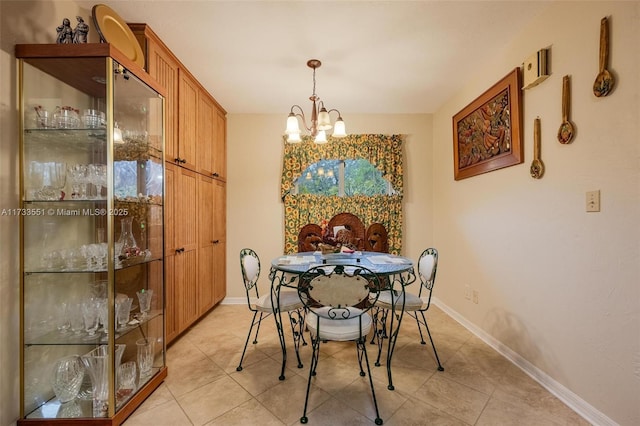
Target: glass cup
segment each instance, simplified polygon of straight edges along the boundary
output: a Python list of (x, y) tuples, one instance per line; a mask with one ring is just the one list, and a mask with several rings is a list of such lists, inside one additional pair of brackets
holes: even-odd
[(136, 292), (140, 306), (139, 307), (141, 315), (141, 319), (145, 319), (147, 316), (151, 308), (151, 302), (153, 294), (153, 290), (149, 289), (147, 290), (143, 289), (137, 292)]
[(122, 400), (126, 398), (134, 392), (136, 388), (137, 369), (137, 365), (135, 361), (130, 361), (122, 364), (118, 367), (117, 374), (117, 389), (116, 396), (117, 400)]
[(129, 320), (131, 307), (133, 302), (133, 298), (127, 298), (121, 299), (116, 301), (116, 308), (117, 328), (119, 329), (123, 328), (128, 324)]
[(146, 338), (143, 338), (136, 341), (137, 349), (137, 359), (140, 375), (140, 379), (141, 381), (151, 376), (153, 363), (154, 359), (154, 340)]

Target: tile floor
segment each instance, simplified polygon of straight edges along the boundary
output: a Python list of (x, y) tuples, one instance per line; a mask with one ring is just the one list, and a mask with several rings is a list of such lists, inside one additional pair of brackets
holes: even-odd
[[(258, 345), (249, 345), (242, 372), (236, 371), (251, 315), (245, 305), (219, 305), (168, 348), (167, 356), (169, 374), (166, 380), (125, 422), (124, 426), (239, 425), (297, 425), (302, 414), (310, 356), (310, 346), (301, 349), (304, 368), (300, 369), (290, 360), (285, 381), (279, 381), (281, 353), (272, 317), (263, 322)], [(428, 319), (445, 372), (438, 372), (430, 344), (420, 346), (416, 323), (405, 316), (393, 361), (395, 391), (387, 390), (386, 367), (372, 367), (380, 413), (385, 425), (589, 425), (586, 421), (524, 373), (436, 307), (432, 306)], [(354, 343), (330, 342), (322, 345), (317, 375), (313, 382), (308, 416), (310, 425), (374, 425), (375, 414), (366, 377), (360, 377)], [(376, 346), (368, 344), (370, 358), (376, 355)], [(289, 359), (296, 358), (291, 347)]]

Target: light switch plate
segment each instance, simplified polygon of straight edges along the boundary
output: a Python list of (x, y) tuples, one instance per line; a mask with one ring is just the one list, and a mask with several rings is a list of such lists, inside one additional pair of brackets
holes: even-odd
[(596, 190), (594, 191), (590, 191), (586, 192), (586, 212), (600, 212), (600, 190)]

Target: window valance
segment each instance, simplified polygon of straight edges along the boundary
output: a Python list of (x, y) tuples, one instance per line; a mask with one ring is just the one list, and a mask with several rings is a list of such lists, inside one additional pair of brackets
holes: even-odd
[(342, 139), (329, 138), (329, 142), (325, 144), (315, 144), (311, 136), (303, 136), (300, 143), (287, 143), (283, 137), (284, 145), (283, 170), (281, 184), (281, 195), (283, 199), (290, 192), (296, 181), (307, 167), (323, 159), (355, 159), (364, 158), (374, 165), (392, 185), (396, 193), (402, 198), (403, 184), (403, 176), (402, 135), (361, 134), (357, 135), (349, 135)]

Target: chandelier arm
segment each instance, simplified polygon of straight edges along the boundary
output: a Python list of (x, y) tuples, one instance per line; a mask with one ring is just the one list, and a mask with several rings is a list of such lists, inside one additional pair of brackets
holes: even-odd
[[(303, 126), (304, 126), (307, 131), (311, 131), (311, 127), (307, 125), (306, 118), (306, 117), (303, 110), (300, 106), (296, 104), (291, 107), (291, 111), (290, 112), (296, 116), (301, 118)], [(299, 111), (300, 112), (295, 112), (294, 110), (296, 107)]]

